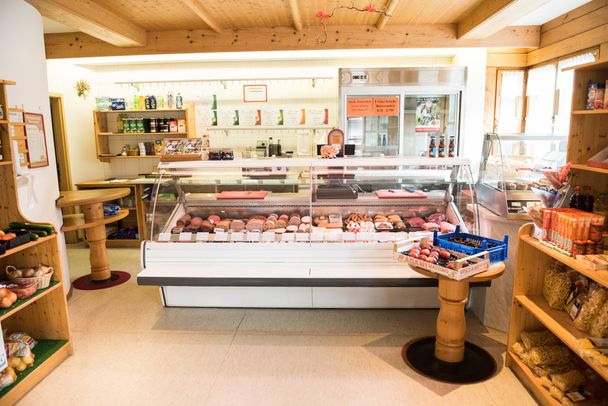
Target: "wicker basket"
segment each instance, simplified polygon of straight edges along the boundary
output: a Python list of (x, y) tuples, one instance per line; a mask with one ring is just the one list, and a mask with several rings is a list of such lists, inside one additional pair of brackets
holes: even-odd
[(9, 280), (22, 285), (26, 285), (33, 282), (37, 283), (37, 289), (41, 289), (46, 288), (50, 285), (51, 278), (54, 271), (52, 267), (49, 267), (47, 271), (43, 275), (39, 276), (29, 277), (15, 277), (16, 272), (17, 274), (18, 269), (11, 265), (6, 266), (6, 274)]

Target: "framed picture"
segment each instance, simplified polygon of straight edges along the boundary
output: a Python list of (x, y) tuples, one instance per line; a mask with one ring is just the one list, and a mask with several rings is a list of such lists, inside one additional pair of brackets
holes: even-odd
[(267, 85), (263, 84), (258, 85), (243, 85), (243, 102), (268, 102), (267, 93)]
[(49, 165), (46, 138), (44, 126), (44, 119), (42, 114), (23, 112), (24, 117), (26, 140), (28, 152), (29, 167), (34, 168), (45, 167)]

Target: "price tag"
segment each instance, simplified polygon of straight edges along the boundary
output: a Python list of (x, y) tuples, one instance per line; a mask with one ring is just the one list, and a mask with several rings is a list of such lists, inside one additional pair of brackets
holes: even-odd
[(209, 241), (209, 233), (207, 232), (197, 232), (196, 237), (196, 241), (207, 242)]
[(242, 232), (234, 232), (232, 233), (231, 234), (231, 241), (235, 242), (238, 241), (243, 241), (244, 239), (244, 233)]
[(223, 242), (228, 241), (228, 233), (224, 232), (219, 232), (221, 233), (215, 233), (213, 236), (213, 241), (218, 242)]
[(283, 233), (281, 236), (281, 241), (287, 242), (291, 242), (295, 241), (296, 235), (296, 233)]
[(192, 232), (183, 232), (179, 234), (179, 241), (182, 242), (188, 242), (192, 241)]
[(309, 242), (310, 240), (310, 233), (295, 233), (295, 235), (296, 241), (301, 242)]
[(352, 232), (344, 232), (343, 235), (343, 240), (346, 241), (355, 241), (357, 238), (356, 234)]
[(370, 234), (369, 232), (359, 232), (357, 235), (357, 240), (360, 241), (365, 241), (369, 240)]
[(171, 233), (159, 233), (158, 240), (159, 241), (171, 241)]
[(260, 241), (260, 233), (258, 232), (247, 232), (247, 241), (252, 242), (256, 242)]
[(322, 232), (314, 232), (310, 234), (310, 240), (315, 242), (324, 241), (324, 233)]
[(324, 235), (324, 240), (327, 241), (337, 241), (338, 239), (339, 234), (334, 232), (326, 232)]
[(266, 231), (262, 233), (262, 241), (265, 242), (275, 242), (275, 232), (273, 231)]

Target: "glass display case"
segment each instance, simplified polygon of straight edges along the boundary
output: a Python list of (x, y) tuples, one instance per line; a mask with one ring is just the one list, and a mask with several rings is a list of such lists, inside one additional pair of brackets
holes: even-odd
[(540, 197), (532, 189), (537, 188), (543, 188), (547, 183), (543, 172), (554, 171), (565, 164), (566, 137), (551, 135), (523, 134), (503, 134), (485, 133), (478, 180), (476, 185), (477, 201), (483, 206), (500, 216), (511, 218), (521, 218), (526, 216), (526, 208), (541, 201)]
[[(353, 158), (321, 159), (307, 158), (182, 162), (160, 163), (160, 176), (154, 190), (149, 218), (151, 240), (142, 245), (142, 271), (138, 277), (139, 284), (162, 286), (164, 304), (171, 306), (246, 306), (254, 304), (275, 307), (374, 307), (375, 300), (378, 307), (435, 307), (437, 296), (427, 291), (434, 285), (431, 279), (423, 278), (407, 266), (392, 259), (393, 241), (429, 234), (434, 229), (447, 233), (458, 226), (475, 233), (478, 223), (471, 171), (467, 160), (456, 158), (397, 158)], [(364, 287), (385, 288), (419, 288), (395, 300), (393, 293), (381, 298), (377, 290), (368, 291), (376, 297), (369, 302), (360, 299)], [(201, 295), (213, 287), (247, 288), (236, 302), (228, 296)], [(353, 296), (326, 292), (330, 288), (352, 288), (360, 290)], [(349, 304), (336, 303), (340, 296)], [(193, 294), (195, 288), (200, 288), (201, 296)]]

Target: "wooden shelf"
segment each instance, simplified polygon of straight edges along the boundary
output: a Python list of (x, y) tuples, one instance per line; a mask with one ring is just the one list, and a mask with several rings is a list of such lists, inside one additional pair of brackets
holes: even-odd
[(21, 373), (17, 373), (17, 380), (14, 384), (7, 387), (0, 391), (0, 398), (3, 404), (13, 404), (23, 396), (50, 373), (56, 367), (71, 354), (71, 343), (67, 340), (47, 340), (41, 339), (32, 351), (35, 355), (35, 361), (33, 367), (27, 369)]
[(9, 123), (7, 119), (0, 119), (0, 124), (7, 124)]
[(331, 129), (335, 127), (330, 125), (312, 126), (304, 126), (306, 125), (298, 126), (284, 126), (278, 125), (276, 126), (210, 126), (205, 128), (208, 130), (220, 130), (224, 131), (235, 130), (308, 130), (327, 129)]
[(608, 109), (596, 109), (594, 110), (573, 110), (572, 113), (574, 115), (595, 115), (608, 114)]
[(98, 156), (100, 160), (101, 159), (137, 159), (154, 158), (159, 159), (161, 155), (157, 155), (135, 156), (126, 156), (118, 155), (116, 156)]
[(99, 132), (98, 135), (102, 136), (155, 136), (159, 135), (166, 136), (180, 136), (187, 135), (187, 133), (183, 132), (163, 132), (145, 133), (147, 132), (141, 133), (125, 133), (103, 132)]
[(139, 248), (141, 245), (141, 240), (131, 239), (107, 239), (106, 242), (106, 246), (109, 248)]
[(27, 243), (6, 251), (4, 254), (0, 255), (0, 259), (7, 257), (16, 253), (24, 250), (29, 249), (38, 245), (46, 242), (50, 240), (55, 239), (57, 234), (52, 234), (52, 235), (45, 237), (41, 237), (37, 240), (35, 241), (31, 241)]
[(2, 160), (4, 161), (0, 161), (0, 166), (7, 165), (11, 165), (12, 163), (12, 161)]
[(149, 110), (144, 109), (142, 110), (105, 110), (101, 111), (99, 110), (95, 110), (95, 113), (146, 113), (167, 112), (186, 112), (186, 109), (147, 109)]
[(104, 225), (116, 222), (125, 218), (129, 215), (129, 209), (121, 209), (117, 215), (106, 216), (102, 219), (97, 220), (93, 222), (87, 223), (83, 223), (67, 226), (63, 226), (62, 229), (63, 232), (76, 231), (74, 230), (88, 229), (100, 225)]
[(561, 406), (561, 402), (551, 396), (548, 390), (541, 385), (540, 378), (533, 373), (519, 358), (518, 356), (510, 351), (507, 351), (507, 359), (510, 360), (510, 367), (515, 374), (535, 396), (543, 406)]
[(37, 290), (33, 295), (28, 298), (22, 299), (18, 299), (11, 307), (4, 309), (0, 309), (0, 321), (4, 320), (20, 310), (26, 307), (30, 304), (43, 297), (61, 286), (60, 282), (56, 280), (52, 280), (48, 288), (41, 289)]
[(597, 167), (594, 167), (583, 164), (572, 164), (571, 167), (572, 168), (580, 170), (598, 173), (603, 174), (608, 174), (608, 169), (601, 168)]
[(25, 126), (25, 123), (23, 122), (9, 122), (10, 125), (15, 126)]
[(579, 339), (588, 338), (589, 335), (577, 329), (573, 324), (569, 316), (566, 312), (550, 308), (543, 296), (532, 296), (518, 295), (514, 298), (539, 321), (566, 345), (596, 371), (604, 380), (608, 380), (608, 368), (599, 365), (593, 360), (591, 360), (586, 356), (578, 341)]
[(521, 240), (550, 256), (571, 268), (595, 281), (605, 287), (608, 287), (608, 271), (604, 270), (596, 271), (584, 266), (581, 262), (577, 261), (573, 258), (563, 254), (539, 242), (538, 240), (531, 236), (522, 236)]

